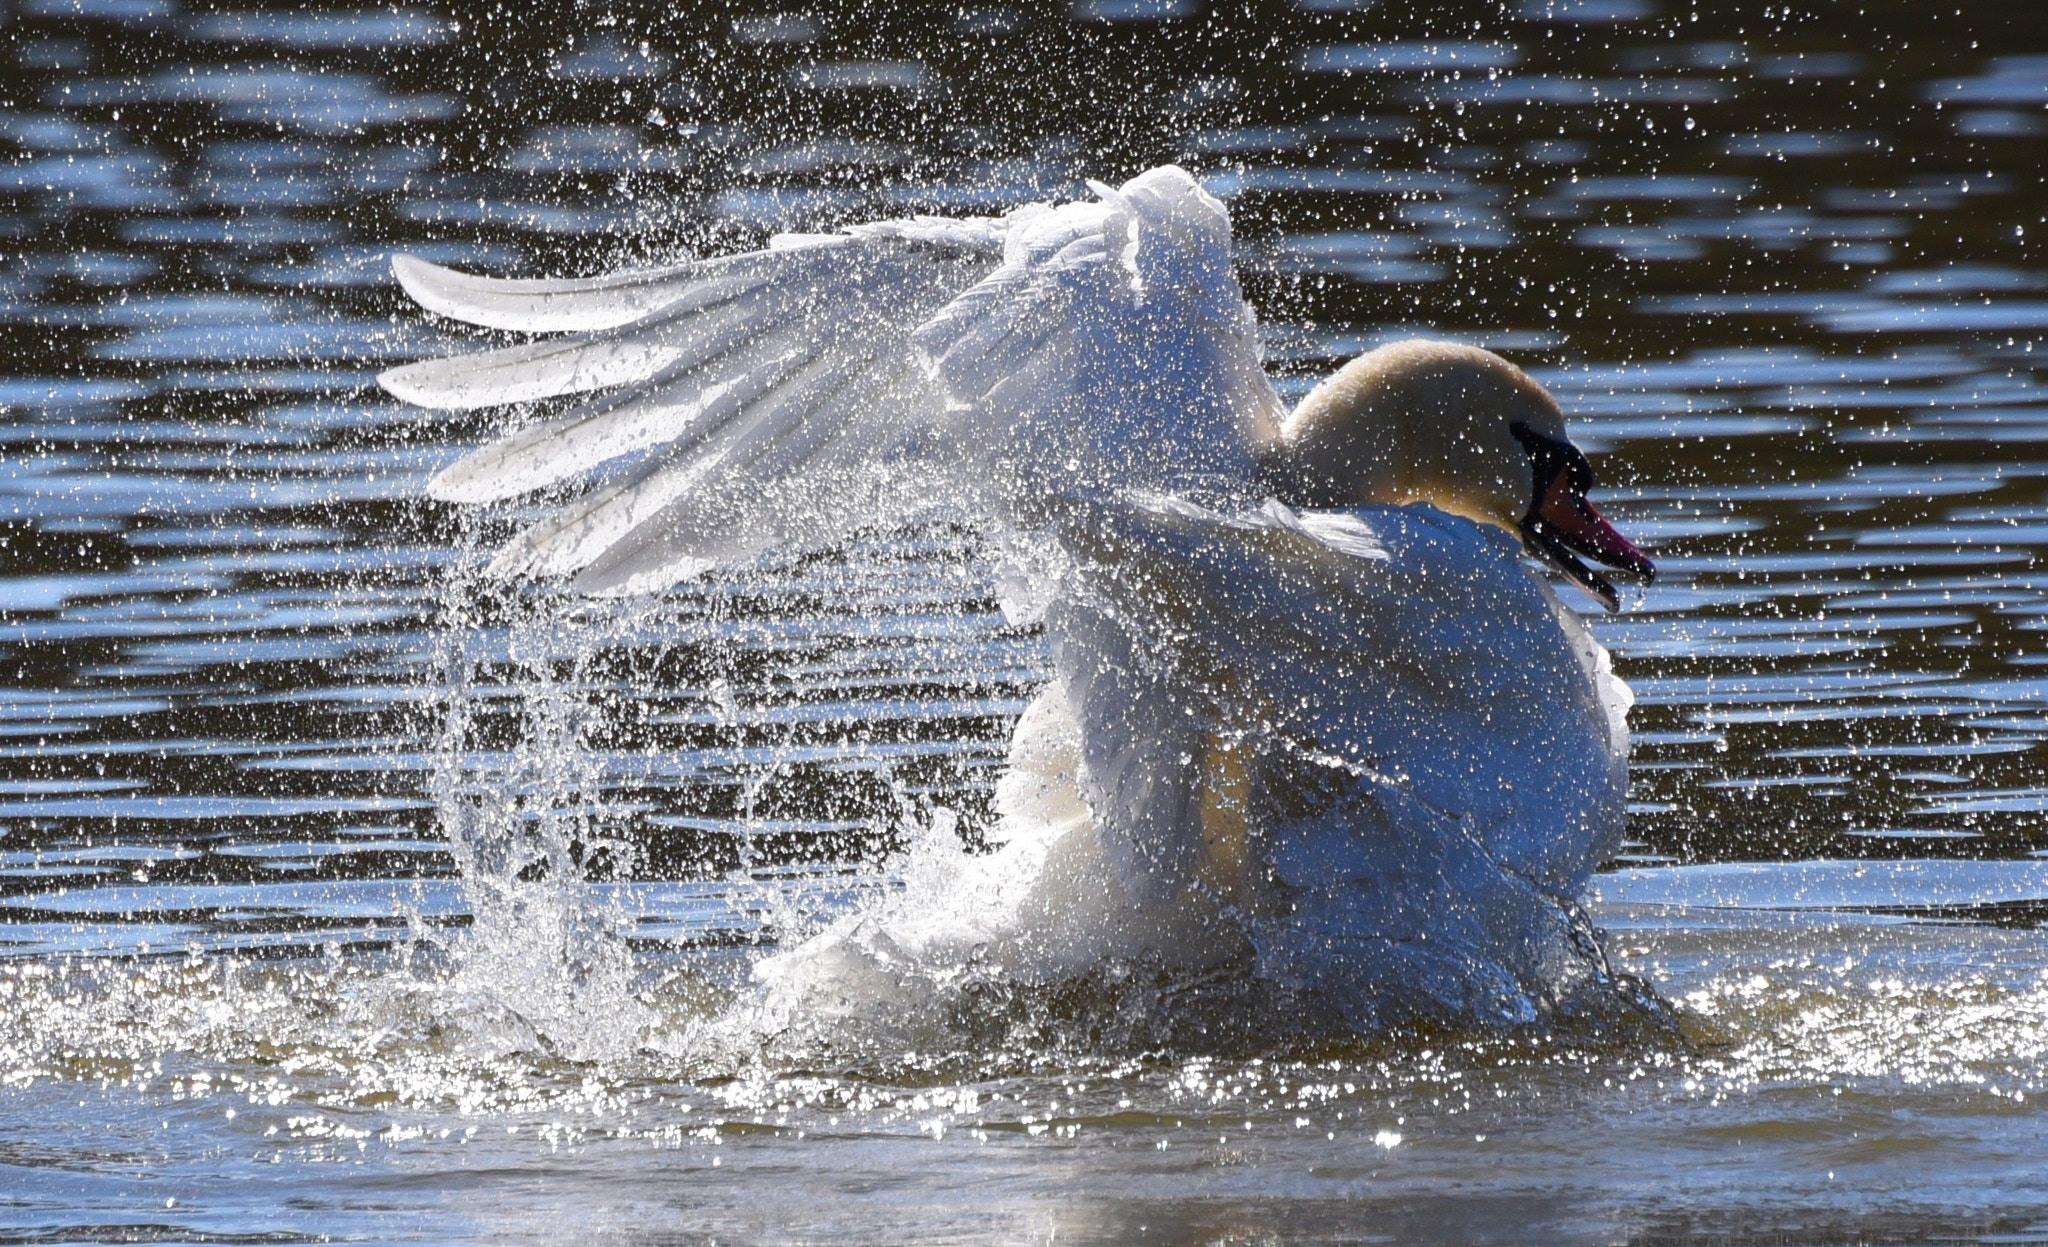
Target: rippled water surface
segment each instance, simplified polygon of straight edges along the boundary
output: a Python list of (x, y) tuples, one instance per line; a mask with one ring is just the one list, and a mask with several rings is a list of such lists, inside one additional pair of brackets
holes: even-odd
[[(0, 1241), (631, 1240), (674, 1242), (2048, 1242), (2048, 781), (2048, 261), (2048, 20), (2031, 4), (1296, 1), (1084, 0), (1062, 5), (204, 5), (178, 0), (15, 0), (0, 20), (0, 1136)], [(1141, 967), (1050, 1000), (990, 992), (915, 1044), (746, 1028), (731, 1012), (751, 960), (983, 835), (1010, 725), (1049, 667), (1040, 638), (1001, 621), (984, 534), (940, 521), (623, 604), (485, 583), (480, 563), (520, 518), (420, 502), (425, 478), (508, 417), (423, 415), (374, 390), (378, 367), (485, 338), (413, 311), (387, 280), (393, 250), (505, 274), (582, 273), (758, 244), (770, 231), (915, 211), (990, 212), (1174, 159), (1232, 206), (1272, 365), (1289, 396), (1362, 347), (1421, 331), (1500, 349), (1555, 391), (1604, 477), (1603, 507), (1656, 555), (1663, 578), (1595, 628), (1639, 696), (1628, 845), (1595, 886), (1610, 955), (1677, 1006), (1675, 1031), (1646, 1023), (1540, 1035), (1410, 1034), (1311, 1048), (1224, 1008), (1166, 1035)]]

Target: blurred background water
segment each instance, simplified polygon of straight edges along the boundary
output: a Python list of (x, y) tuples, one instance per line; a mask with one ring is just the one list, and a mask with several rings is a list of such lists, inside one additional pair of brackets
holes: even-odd
[[(2040, 1092), (2048, 1077), (2048, 697), (2048, 261), (2048, 11), (2028, 3), (1291, 0), (773, 6), (695, 3), (212, 6), (177, 0), (12, 0), (0, 16), (0, 1114), (0, 1242), (614, 1239), (693, 1241), (2048, 1241)], [(993, 212), (1176, 160), (1230, 204), (1284, 394), (1373, 343), (1424, 332), (1499, 349), (1556, 392), (1607, 485), (1601, 503), (1664, 574), (1596, 630), (1639, 696), (1628, 845), (1596, 887), (1611, 954), (1683, 1007), (1684, 1037), (1401, 1037), (1323, 1052), (1131, 1050), (1026, 1014), (986, 1047), (820, 1065), (703, 1056), (704, 1010), (755, 954), (880, 887), (911, 840), (980, 841), (1010, 724), (1048, 668), (1040, 638), (1001, 622), (981, 533), (938, 523), (618, 606), (481, 583), (479, 560), (519, 519), (420, 502), (424, 479), (508, 416), (425, 416), (374, 390), (380, 365), (494, 338), (417, 314), (387, 279), (392, 250), (508, 275), (583, 273), (758, 245), (769, 232), (914, 212)]]

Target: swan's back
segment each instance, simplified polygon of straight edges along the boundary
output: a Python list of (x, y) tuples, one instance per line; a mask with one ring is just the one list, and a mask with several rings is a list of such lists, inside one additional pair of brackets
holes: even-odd
[[(1238, 518), (1161, 498), (1132, 506), (1096, 508), (1065, 537), (1075, 559), (1070, 586), (1048, 617), (1066, 710), (1079, 725), (1082, 785), (1111, 865), (1153, 904), (1176, 905), (1197, 894), (1270, 937), (1259, 944), (1274, 974), (1343, 996), (1428, 979), (1427, 996), (1461, 1012), (1517, 1014), (1571, 956), (1572, 904), (1623, 825), (1626, 693), (1581, 625), (1522, 565), (1508, 535), (1420, 505), (1300, 515), (1278, 505)], [(1360, 996), (1352, 1002), (1369, 1015), (1386, 1004)]]

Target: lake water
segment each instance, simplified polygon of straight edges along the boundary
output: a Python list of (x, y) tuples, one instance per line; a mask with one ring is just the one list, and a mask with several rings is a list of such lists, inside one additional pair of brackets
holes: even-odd
[[(214, 7), (168, 0), (12, 0), (0, 16), (0, 940), (0, 1241), (1297, 1242), (2048, 1242), (2048, 445), (2047, 13), (2028, 3), (1701, 6), (1682, 0), (1204, 4), (1194, 0), (764, 9), (695, 3)], [(377, 368), (472, 340), (407, 306), (386, 277), (392, 250), (505, 274), (581, 273), (757, 244), (769, 231), (917, 211), (992, 211), (1174, 159), (1230, 203), (1284, 393), (1370, 344), (1421, 331), (1498, 348), (1555, 391), (1604, 478), (1603, 504), (1664, 574), (1595, 628), (1639, 696), (1628, 845), (1595, 884), (1609, 955), (1675, 1005), (1677, 1026), (1290, 1043), (1284, 1017), (1201, 1038), (1152, 1036), (1143, 984), (1097, 985), (1060, 1000), (1004, 999), (911, 1045), (749, 1031), (726, 1006), (761, 953), (895, 885), (906, 848), (980, 844), (1010, 724), (1048, 669), (1041, 639), (1001, 622), (981, 533), (939, 524), (617, 605), (485, 584), (478, 568), (519, 517), (421, 503), (424, 479), (504, 418), (424, 416), (375, 391)]]

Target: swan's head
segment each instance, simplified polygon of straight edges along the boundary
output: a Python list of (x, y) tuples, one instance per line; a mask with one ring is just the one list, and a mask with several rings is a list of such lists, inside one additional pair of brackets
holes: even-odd
[(1606, 521), (1586, 498), (1595, 481), (1588, 463), (1566, 437), (1564, 418), (1555, 400), (1523, 371), (1491, 352), (1457, 344), (1416, 339), (1392, 344), (1357, 357), (1314, 389), (1284, 421), (1268, 458), (1275, 484), (1289, 503), (1310, 506), (1427, 502), (1442, 510), (1519, 533), (1530, 550), (1551, 562), (1610, 609), (1619, 605), (1614, 588), (1578, 556), (1648, 579), (1655, 573), (1652, 563)]

